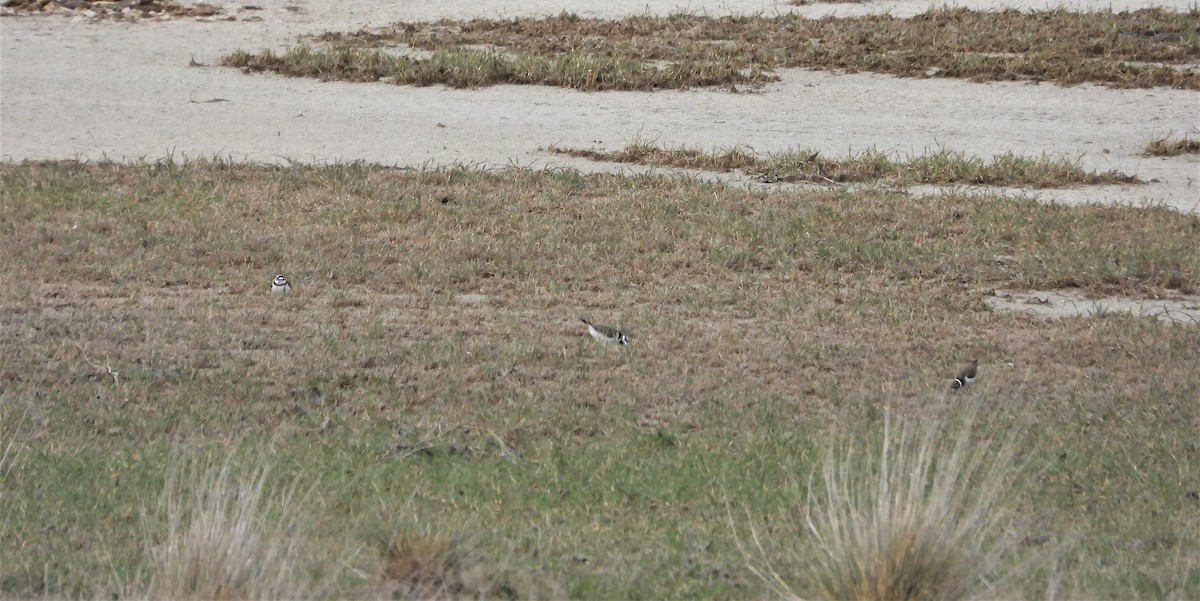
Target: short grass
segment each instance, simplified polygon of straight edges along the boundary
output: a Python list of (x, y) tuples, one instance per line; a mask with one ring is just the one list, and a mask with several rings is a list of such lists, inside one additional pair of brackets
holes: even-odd
[[(847, 72), (868, 71), (910, 77), (949, 77), (981, 81), (1044, 81), (1064, 84), (1095, 83), (1115, 87), (1200, 89), (1200, 38), (1197, 34), (1198, 11), (1177, 12), (1156, 8), (1116, 13), (1109, 11), (1074, 12), (1063, 9), (1035, 11), (976, 11), (963, 8), (939, 8), (909, 19), (880, 15), (858, 17), (810, 19), (797, 15), (719, 17), (679, 14), (664, 17), (635, 16), (615, 21), (580, 17), (565, 13), (552, 17), (399, 23), (385, 28), (347, 33), (328, 33), (286, 51), (236, 52), (222, 59), (223, 65), (295, 76), (355, 81), (389, 81), (403, 84), (472, 87), (505, 83), (551, 85), (586, 90), (638, 90), (720, 86), (738, 89), (777, 80), (777, 69), (799, 67)], [(428, 56), (406, 55), (406, 49), (427, 52)]]
[[(1179, 295), (1200, 277), (1200, 218), (1154, 207), (1059, 206), (994, 195), (909, 196), (881, 191), (746, 190), (680, 178), (457, 168), (405, 171), (360, 164), (286, 168), (203, 161), (133, 165), (46, 163), (0, 165), (0, 430), (5, 436), (0, 590), (7, 597), (97, 597), (134, 590), (148, 570), (146, 523), (171, 481), (163, 475), (194, 449), (236, 450), (270, 466), (262, 491), (303, 491), (304, 543), (337, 579), (331, 596), (476, 595), (491, 598), (760, 598), (772, 590), (748, 569), (737, 538), (752, 523), (772, 568), (804, 597), (816, 590), (804, 576), (816, 555), (803, 520), (807, 487), (832, 441), (877, 440), (887, 412), (904, 424), (974, 406), (981, 412), (972, 441), (1014, 439), (1019, 473), (1002, 531), (1022, 557), (1053, 558), (1027, 563), (1013, 597), (1044, 596), (1049, 581), (1073, 598), (1195, 597), (1200, 588), (1195, 519), (1200, 478), (1198, 329), (1116, 314), (1057, 320), (988, 311), (982, 300), (991, 288), (1058, 288), (1150, 298)], [(580, 316), (620, 326), (634, 339), (629, 347), (604, 346), (585, 336)], [(952, 394), (948, 379), (969, 355), (980, 358), (980, 381)], [(268, 284), (277, 271), (294, 280), (293, 294), (275, 299)]]
[(1185, 154), (1200, 154), (1200, 139), (1196, 139), (1186, 135), (1182, 137), (1166, 136), (1159, 137), (1152, 140), (1148, 143), (1143, 153), (1148, 156), (1177, 156)]
[(725, 172), (739, 171), (752, 175), (765, 182), (799, 182), (832, 183), (885, 181), (898, 185), (921, 184), (967, 184), (1043, 188), (1089, 185), (1142, 183), (1137, 177), (1114, 171), (1097, 173), (1084, 171), (1077, 162), (1061, 158), (1020, 156), (1009, 153), (987, 160), (944, 149), (922, 155), (899, 159), (872, 149), (838, 159), (820, 157), (820, 152), (804, 149), (761, 155), (740, 147), (717, 151), (707, 151), (684, 147), (670, 149), (637, 140), (619, 151), (604, 151), (550, 146), (549, 151), (598, 161), (621, 162)]

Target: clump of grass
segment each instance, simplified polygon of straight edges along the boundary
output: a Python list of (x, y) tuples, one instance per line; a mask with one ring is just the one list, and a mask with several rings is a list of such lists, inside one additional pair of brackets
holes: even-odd
[(388, 593), (394, 598), (417, 598), (421, 599), (454, 598), (462, 596), (467, 589), (464, 573), (465, 557), (459, 543), (452, 538), (431, 532), (402, 527), (386, 529), (377, 540), (378, 561), (376, 578), (380, 589)]
[[(4, 388), (0, 386), (0, 482), (7, 481), (23, 449), (22, 435), (21, 430), (28, 416), (29, 408), (27, 404), (18, 417), (12, 402), (2, 397)], [(0, 504), (6, 505), (11, 502), (8, 486), (0, 486)], [(0, 531), (7, 525), (7, 521), (11, 518), (9, 512), (4, 512), (0, 517)]]
[[(237, 52), (222, 60), (225, 65), (290, 75), (362, 81), (367, 73), (417, 85), (483, 86), (504, 83), (566, 86), (585, 90), (682, 88), (686, 87), (756, 85), (777, 80), (772, 70), (799, 67), (847, 72), (868, 71), (911, 77), (949, 77), (983, 81), (1003, 80), (1050, 81), (1066, 85), (1090, 82), (1116, 87), (1168, 87), (1200, 90), (1200, 73), (1193, 68), (1200, 57), (1196, 23), (1200, 11), (1179, 12), (1155, 8), (1129, 12), (1019, 11), (976, 11), (963, 8), (939, 8), (909, 19), (883, 15), (811, 20), (797, 14), (714, 18), (694, 15), (634, 16), (616, 21), (583, 18), (570, 14), (539, 18), (398, 23), (379, 30), (324, 34), (315, 39), (323, 49), (299, 48), (282, 54)], [(447, 53), (444, 58), (402, 59), (373, 49), (386, 46)], [(386, 73), (378, 72), (380, 63), (397, 65)], [(309, 63), (317, 59), (323, 67), (314, 72)]]
[(1075, 161), (1060, 157), (1031, 157), (1007, 153), (993, 156), (990, 161), (942, 149), (930, 154), (911, 158), (897, 166), (904, 174), (902, 178), (916, 183), (931, 184), (948, 184), (955, 183), (1008, 186), (1022, 186), (1036, 188), (1049, 188), (1073, 185), (1102, 185), (1143, 183), (1137, 177), (1112, 170), (1100, 173), (1086, 171)]
[(1200, 140), (1194, 139), (1189, 136), (1185, 136), (1181, 138), (1176, 138), (1169, 136), (1162, 136), (1149, 142), (1142, 153), (1147, 156), (1176, 156), (1184, 154), (1196, 154), (1200, 153)]
[(690, 148), (667, 149), (643, 142), (634, 142), (621, 150), (612, 152), (551, 146), (548, 151), (592, 160), (643, 164), (726, 172), (738, 170), (751, 174), (766, 182), (796, 182), (837, 183), (873, 181), (888, 178), (899, 184), (968, 184), (1048, 188), (1082, 184), (1089, 185), (1142, 183), (1136, 177), (1113, 171), (1098, 173), (1084, 171), (1077, 162), (1062, 158), (1021, 156), (1010, 153), (994, 156), (990, 161), (943, 149), (930, 154), (896, 160), (874, 149), (849, 155), (844, 159), (825, 159), (815, 150), (795, 150), (761, 156), (739, 147), (721, 151), (707, 152)]
[(264, 464), (249, 469), (239, 468), (233, 453), (222, 461), (207, 457), (178, 464), (168, 470), (159, 509), (163, 532), (153, 531), (147, 544), (147, 576), (134, 595), (150, 599), (293, 599), (310, 598), (323, 592), (322, 583), (306, 565), (303, 515), (292, 490), (274, 491), (266, 487), (270, 468)]
[[(14, 463), (22, 448), (19, 443), (20, 431), (28, 413), (28, 405), (18, 418), (16, 414), (16, 410), (12, 408), (13, 403), (7, 401), (0, 404), (0, 479), (4, 479), (14, 467)], [(0, 487), (0, 500), (3, 499), (4, 490)]]
[(715, 62), (676, 64), (659, 67), (638, 60), (580, 52), (564, 53), (550, 56), (524, 52), (509, 53), (471, 48), (438, 49), (427, 58), (414, 58), (372, 49), (346, 46), (324, 49), (303, 45), (280, 54), (267, 50), (254, 54), (238, 51), (222, 59), (221, 65), (244, 68), (248, 72), (268, 71), (296, 77), (312, 77), (324, 80), (379, 81), (420, 86), (441, 85), (456, 88), (470, 88), (502, 84), (543, 85), (589, 90), (676, 89), (686, 87), (735, 84), (754, 85), (778, 79), (757, 69), (742, 70)]
[(902, 426), (897, 436), (890, 418), (885, 418), (882, 440), (876, 450), (860, 457), (851, 447), (842, 452), (830, 451), (823, 462), (820, 493), (810, 484), (806, 522), (815, 550), (807, 581), (812, 596), (825, 599), (936, 600), (963, 599), (982, 588), (994, 577), (1005, 548), (1003, 528), (1009, 507), (1006, 492), (1018, 470), (1014, 443), (979, 440), (971, 416), (961, 419)]

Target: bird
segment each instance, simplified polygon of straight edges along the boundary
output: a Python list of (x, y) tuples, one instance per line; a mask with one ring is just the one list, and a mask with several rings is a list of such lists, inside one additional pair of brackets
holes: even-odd
[(950, 385), (951, 389), (957, 390), (971, 383), (975, 380), (977, 373), (977, 359), (971, 359), (970, 362), (960, 369), (955, 378)]
[(292, 287), (287, 279), (284, 275), (280, 274), (273, 279), (271, 289), (272, 293), (278, 296), (284, 295), (291, 291)]
[(615, 342), (620, 345), (628, 345), (631, 341), (628, 337), (617, 329), (609, 326), (600, 325), (596, 325), (583, 318), (579, 318), (583, 323), (587, 325), (589, 333), (596, 340), (607, 343)]

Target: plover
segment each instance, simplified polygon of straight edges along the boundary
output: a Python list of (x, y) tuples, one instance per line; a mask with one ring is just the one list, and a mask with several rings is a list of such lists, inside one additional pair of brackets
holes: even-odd
[(271, 290), (275, 295), (284, 295), (291, 291), (292, 287), (284, 275), (280, 274), (273, 279)]
[(617, 329), (609, 326), (596, 325), (581, 317), (582, 322), (587, 325), (589, 333), (596, 340), (607, 343), (615, 342), (620, 345), (628, 345), (630, 341), (628, 337)]
[(971, 383), (975, 380), (977, 373), (977, 360), (972, 359), (968, 364), (961, 368), (955, 378), (950, 385), (951, 389), (957, 390)]

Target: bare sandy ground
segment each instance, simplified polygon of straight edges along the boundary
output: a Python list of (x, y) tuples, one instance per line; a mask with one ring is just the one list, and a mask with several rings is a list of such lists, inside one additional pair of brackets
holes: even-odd
[[(916, 154), (938, 146), (982, 156), (1008, 152), (1077, 156), (1088, 169), (1116, 169), (1154, 182), (1149, 185), (1038, 192), (1038, 197), (1065, 202), (1163, 203), (1188, 212), (1200, 207), (1200, 160), (1194, 157), (1146, 158), (1139, 154), (1151, 137), (1200, 133), (1200, 92), (1176, 90), (1114, 90), (1098, 87), (903, 79), (872, 74), (843, 75), (801, 70), (784, 71), (782, 82), (748, 95), (717, 91), (587, 93), (555, 88), (503, 86), (472, 90), (322, 82), (253, 74), (217, 67), (189, 67), (191, 59), (210, 65), (232, 50), (287, 47), (301, 34), (381, 25), (400, 20), (557, 14), (564, 9), (585, 16), (615, 17), (637, 13), (766, 14), (797, 9), (813, 15), (886, 11), (901, 15), (918, 14), (933, 5), (929, 1), (823, 5), (798, 9), (779, 2), (743, 0), (676, 3), (507, 1), (419, 3), (378, 0), (335, 2), (262, 0), (262, 11), (241, 11), (242, 2), (218, 2), (239, 21), (98, 22), (57, 16), (0, 17), (0, 160), (75, 158), (122, 160), (222, 156), (259, 161), (367, 161), (394, 164), (566, 165), (587, 169), (621, 169), (546, 153), (546, 145), (618, 148), (637, 138), (665, 145), (722, 148), (740, 144), (765, 152), (805, 146), (834, 157), (869, 148)], [(1056, 2), (1053, 6), (1126, 9), (1153, 5), (1187, 9), (1187, 1), (1150, 2)], [(994, 2), (968, 1), (960, 4), (995, 8)]]
[(1141, 317), (1153, 317), (1163, 321), (1191, 325), (1200, 324), (1200, 296), (1184, 295), (1171, 299), (1133, 299), (1121, 297), (1089, 298), (1069, 290), (1041, 290), (1021, 291), (995, 290), (991, 295), (984, 298), (986, 304), (994, 311), (1016, 311), (1033, 313), (1051, 318), (1079, 316), (1093, 317), (1105, 314), (1129, 314)]

